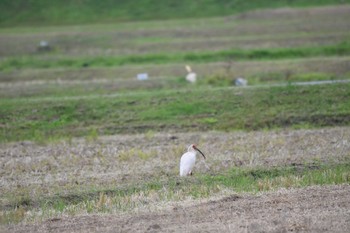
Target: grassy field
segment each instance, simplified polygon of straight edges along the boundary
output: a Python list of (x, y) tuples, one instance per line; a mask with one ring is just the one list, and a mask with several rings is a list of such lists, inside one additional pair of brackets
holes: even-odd
[[(297, 231), (305, 229), (303, 224), (312, 218), (299, 209), (298, 198), (307, 196), (308, 189), (315, 191), (309, 213), (331, 213), (328, 208), (347, 205), (349, 194), (350, 82), (350, 8), (346, 1), (290, 1), (284, 2), (254, 1), (247, 5), (242, 1), (235, 1), (236, 5), (223, 1), (224, 10), (209, 0), (192, 3), (164, 1), (154, 15), (153, 1), (139, 1), (135, 3), (124, 3), (118, 8), (111, 8), (112, 1), (72, 1), (63, 7), (57, 2), (47, 3), (43, 1), (1, 1), (0, 6), (0, 187), (0, 231), (19, 232), (41, 232), (38, 227), (63, 222), (58, 231), (70, 221), (75, 221), (65, 230), (74, 232), (74, 226), (105, 222), (116, 216), (126, 227), (136, 215), (136, 223), (159, 220), (158, 212), (181, 225), (196, 220), (193, 215), (181, 219), (175, 209), (209, 208), (214, 203), (220, 206), (214, 214), (222, 219), (236, 211), (222, 209), (237, 200), (237, 205), (245, 208), (259, 196), (271, 207), (283, 202), (289, 205), (285, 213), (296, 211), (296, 225), (289, 225), (280, 216), (270, 220), (273, 224)], [(178, 161), (190, 143), (197, 143), (209, 159), (196, 161), (195, 176), (182, 179), (178, 178)], [(254, 219), (263, 220), (270, 213), (254, 216), (262, 206), (252, 206), (248, 225), (254, 228)], [(187, 63), (198, 74), (198, 80), (194, 85), (185, 81)], [(348, 216), (335, 208), (328, 220), (337, 219), (343, 223)], [(315, 85), (302, 85), (297, 83), (309, 81), (339, 81), (338, 83)], [(248, 86), (240, 87), (233, 85), (239, 76), (248, 79)], [(40, 40), (47, 40), (51, 47), (45, 51), (38, 49)], [(137, 81), (136, 74), (145, 72), (149, 73), (149, 80)], [(278, 190), (287, 189), (285, 201), (279, 198)], [(207, 3), (200, 13), (193, 15), (201, 5)], [(139, 214), (143, 211), (150, 212), (149, 219)], [(307, 225), (316, 226), (320, 218)], [(84, 216), (93, 219), (85, 223)], [(323, 206), (324, 199), (330, 206)], [(341, 205), (333, 200), (344, 201)], [(207, 229), (207, 225), (197, 229)], [(268, 198), (277, 195), (272, 201)], [(150, 230), (138, 228), (143, 232)]]
[[(119, 135), (86, 139), (76, 138), (68, 142), (64, 141), (42, 145), (28, 142), (9, 143), (3, 146), (0, 151), (4, 156), (0, 159), (4, 165), (1, 171), (2, 190), (1, 195), (2, 222), (6, 223), (39, 221), (60, 216), (99, 213), (115, 213), (132, 212), (138, 209), (157, 209), (170, 203), (221, 196), (237, 193), (270, 191), (283, 187), (303, 187), (311, 185), (342, 184), (349, 184), (349, 147), (348, 140), (350, 132), (348, 127), (337, 127), (329, 129), (309, 130), (275, 130), (262, 132), (206, 133), (150, 133), (134, 135)], [(186, 148), (187, 141), (198, 141), (201, 148), (208, 157), (207, 161), (199, 160), (195, 176), (185, 179), (177, 178), (179, 157)]]
[(0, 71), (5, 71), (14, 69), (37, 68), (81, 68), (85, 66), (94, 67), (112, 67), (136, 64), (167, 64), (183, 62), (188, 63), (199, 63), (223, 61), (232, 59), (236, 61), (247, 60), (262, 60), (283, 59), (312, 57), (323, 56), (345, 56), (350, 54), (350, 43), (346, 42), (330, 46), (318, 47), (310, 47), (283, 49), (237, 50), (228, 50), (216, 52), (202, 52), (179, 54), (173, 53), (170, 55), (163, 54), (141, 55), (137, 55), (121, 57), (104, 57), (82, 58), (66, 58), (47, 60), (43, 58), (29, 57), (10, 58), (2, 61), (0, 65)]
[(209, 130), (252, 130), (291, 127), (316, 127), (342, 125), (350, 125), (350, 104), (348, 100), (350, 95), (350, 84), (334, 84), (321, 86), (297, 86), (289, 85), (281, 87), (253, 88), (244, 89), (234, 88), (195, 88), (179, 90), (150, 92), (137, 92), (103, 96), (69, 97), (61, 97), (26, 99), (17, 99), (1, 100), (1, 121), (2, 129), (0, 138), (2, 142), (24, 140), (28, 139), (42, 141), (51, 139), (68, 138), (92, 134), (101, 135), (169, 130), (179, 131), (188, 130), (204, 131)]
[[(160, 180), (156, 179), (145, 183), (137, 183), (118, 188), (102, 189), (93, 187), (89, 190), (85, 191), (80, 191), (76, 190), (72, 193), (59, 194), (48, 197), (41, 197), (37, 199), (21, 195), (11, 199), (11, 202), (1, 208), (11, 209), (0, 217), (0, 224), (16, 223), (20, 222), (26, 217), (26, 221), (30, 221), (40, 219), (51, 218), (67, 214), (74, 215), (81, 213), (93, 214), (100, 213), (115, 213), (135, 210), (138, 208), (155, 208), (156, 204), (169, 202), (182, 201), (188, 198), (196, 200), (210, 197), (226, 191), (227, 196), (230, 192), (227, 190), (233, 190), (237, 193), (247, 192), (254, 193), (265, 191), (277, 190), (279, 188), (300, 188), (315, 185), (321, 185), (350, 184), (350, 165), (348, 161), (340, 165), (311, 165), (274, 168), (267, 169), (263, 168), (248, 169), (244, 168), (239, 169), (235, 168), (219, 175), (201, 175), (194, 178), (183, 179), (171, 178), (164, 180)], [(26, 210), (32, 210), (32, 216), (25, 216)], [(42, 210), (41, 214), (38, 210)]]
[(262, 0), (264, 1), (255, 0), (248, 3), (246, 1), (240, 0), (234, 2), (226, 0), (222, 1), (206, 0), (202, 0), (194, 2), (168, 0), (160, 2), (153, 0), (149, 1), (145, 0), (140, 0), (129, 2), (114, 0), (109, 0), (101, 2), (96, 0), (90, 1), (53, 1), (49, 3), (45, 1), (3, 0), (0, 4), (0, 25), (6, 26), (19, 25), (26, 25), (69, 24), (99, 22), (135, 20), (169, 19), (178, 18), (194, 18), (215, 16), (222, 15), (230, 15), (244, 11), (262, 8), (273, 8), (289, 6), (292, 7), (303, 7), (324, 5), (349, 3), (349, 1), (329, 0), (320, 0), (304, 1), (300, 0), (288, 1), (280, 1)]

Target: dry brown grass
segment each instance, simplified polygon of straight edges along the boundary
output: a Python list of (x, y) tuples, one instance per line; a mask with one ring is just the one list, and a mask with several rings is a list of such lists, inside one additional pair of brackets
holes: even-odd
[(19, 194), (22, 198), (40, 196), (49, 196), (59, 191), (65, 190), (62, 194), (78, 189), (82, 191), (91, 187), (110, 187), (124, 183), (144, 181), (151, 179), (178, 175), (178, 163), (181, 155), (190, 143), (197, 143), (208, 158), (205, 162), (199, 158), (195, 173), (216, 173), (235, 166), (253, 167), (260, 166), (271, 166), (325, 162), (340, 162), (350, 157), (350, 128), (345, 127), (308, 130), (284, 130), (261, 132), (251, 132), (221, 133), (217, 132), (201, 133), (183, 133), (169, 134), (155, 133), (151, 138), (148, 134), (140, 135), (127, 135), (100, 137), (94, 141), (82, 139), (76, 139), (43, 145), (27, 142), (22, 142), (3, 144), (0, 149), (1, 179), (1, 201), (2, 207), (14, 200), (13, 194)]
[(282, 189), (276, 192), (262, 193), (258, 195), (242, 194), (232, 194), (223, 198), (215, 198), (209, 200), (193, 201), (178, 203), (170, 203), (160, 211), (153, 211), (145, 210), (130, 214), (94, 214), (71, 217), (63, 216), (50, 219), (40, 223), (6, 226), (2, 232), (102, 232), (201, 232), (205, 231), (240, 232), (348, 232), (350, 228), (349, 220), (350, 216), (349, 195), (350, 185), (332, 185), (323, 187), (318, 186), (301, 189)]

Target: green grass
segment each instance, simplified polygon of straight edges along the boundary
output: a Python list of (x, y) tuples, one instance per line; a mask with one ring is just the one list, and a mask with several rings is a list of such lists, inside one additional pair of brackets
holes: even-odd
[(15, 69), (34, 68), (40, 68), (42, 69), (63, 67), (66, 68), (78, 68), (86, 66), (93, 67), (110, 67), (134, 64), (166, 64), (182, 62), (201, 63), (218, 61), (233, 60), (237, 61), (244, 60), (260, 60), (296, 58), (304, 58), (320, 56), (344, 56), (350, 54), (350, 42), (347, 41), (334, 45), (311, 47), (264, 49), (242, 50), (236, 49), (222, 51), (206, 52), (174, 53), (170, 54), (158, 54), (136, 55), (117, 57), (94, 57), (86, 58), (82, 57), (76, 58), (46, 59), (34, 56), (24, 56), (7, 58), (0, 61), (0, 71), (7, 71)]
[[(76, 214), (81, 212), (96, 213), (109, 213), (127, 211), (153, 204), (190, 199), (206, 198), (222, 192), (225, 190), (239, 194), (243, 192), (258, 193), (256, 192), (275, 190), (281, 188), (296, 188), (305, 187), (313, 185), (350, 184), (350, 163), (345, 163), (341, 164), (309, 164), (270, 168), (234, 168), (218, 174), (200, 174), (193, 177), (183, 178), (169, 178), (165, 180), (154, 179), (145, 183), (126, 184), (126, 186), (109, 189), (92, 189), (88, 192), (74, 191), (68, 194), (58, 193), (54, 196), (42, 197), (33, 197), (27, 198), (25, 202), (18, 196), (14, 198), (12, 204), (8, 205), (6, 210), (0, 216), (0, 223), (4, 224), (21, 222), (24, 218), (49, 218), (61, 213), (72, 214)], [(38, 215), (25, 216), (28, 210)]]
[(78, 136), (99, 135), (106, 135), (120, 133), (132, 133), (147, 132), (148, 130), (161, 131), (168, 129), (179, 130), (241, 130), (253, 130), (286, 127), (298, 127), (302, 126), (315, 127), (349, 125), (350, 121), (350, 84), (335, 84), (331, 85), (311, 86), (288, 86), (264, 88), (215, 88), (199, 87), (190, 89), (174, 90), (163, 90), (148, 92), (135, 92), (116, 95), (57, 98), (20, 98), (0, 100), (0, 142), (24, 140), (45, 141)]
[(231, 0), (199, 0), (195, 1), (175, 0), (166, 0), (162, 1), (152, 0), (137, 0), (133, 1), (111, 0), (100, 1), (96, 0), (68, 1), (69, 0), (61, 1), (54, 0), (49, 2), (42, 0), (29, 1), (27, 0), (2, 0), (0, 3), (0, 26), (27, 25), (42, 25), (87, 23), (96, 22), (122, 21), (139, 20), (163, 19), (182, 18), (198, 18), (216, 16), (229, 15), (249, 10), (262, 8), (293, 7), (303, 7), (334, 4), (344, 4), (350, 2), (347, 0), (314, 0), (310, 1), (298, 0), (291, 1), (285, 0), (281, 1), (265, 0), (253, 0), (248, 2), (243, 0), (229, 1)]

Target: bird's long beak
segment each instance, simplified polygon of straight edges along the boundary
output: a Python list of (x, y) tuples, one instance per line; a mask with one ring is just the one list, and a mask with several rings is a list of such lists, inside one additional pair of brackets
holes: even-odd
[(193, 148), (195, 149), (199, 152), (201, 153), (204, 158), (205, 159), (206, 159), (205, 155), (196, 147)]

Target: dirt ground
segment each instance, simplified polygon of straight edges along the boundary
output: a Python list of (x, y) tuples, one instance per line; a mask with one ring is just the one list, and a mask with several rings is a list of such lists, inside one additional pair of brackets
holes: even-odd
[(211, 200), (193, 205), (174, 205), (163, 211), (147, 213), (143, 212), (134, 214), (116, 215), (102, 215), (67, 217), (52, 219), (38, 224), (11, 226), (6, 228), (5, 232), (86, 232), (350, 232), (350, 185), (340, 185), (340, 186), (310, 187), (303, 189), (282, 190), (255, 195), (233, 195), (217, 200)]

